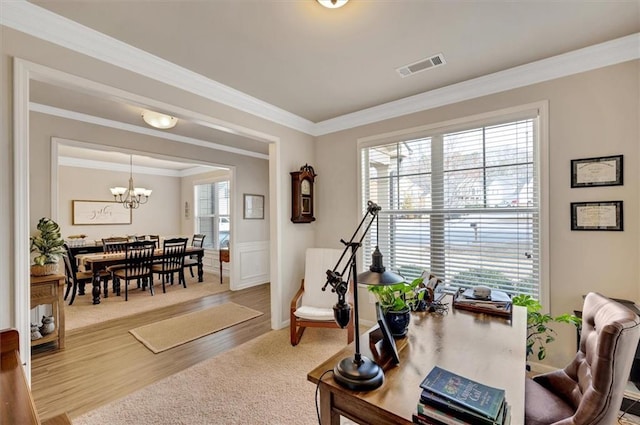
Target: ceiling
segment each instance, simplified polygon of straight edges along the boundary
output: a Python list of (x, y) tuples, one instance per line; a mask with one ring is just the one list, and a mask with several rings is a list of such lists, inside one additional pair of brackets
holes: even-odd
[[(216, 84), (220, 84), (312, 123), (321, 123), (365, 110), (416, 95), (435, 93), (440, 89), (640, 32), (640, 0), (524, 0), (520, 1), (404, 0), (352, 0), (340, 9), (325, 9), (313, 0), (212, 0), (208, 1), (78, 0), (31, 0), (29, 4), (41, 7), (196, 73)], [(141, 126), (140, 106), (99, 98), (42, 83), (34, 83), (31, 102), (134, 125)], [(181, 119), (177, 127), (166, 133), (267, 155), (267, 143)], [(447, 63), (402, 79), (395, 69), (436, 54), (442, 54)]]

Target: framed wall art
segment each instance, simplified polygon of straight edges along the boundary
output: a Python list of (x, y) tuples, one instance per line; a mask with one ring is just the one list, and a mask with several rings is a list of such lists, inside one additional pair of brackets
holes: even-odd
[(132, 224), (132, 210), (126, 208), (120, 203), (113, 201), (100, 201), (72, 200), (72, 225), (97, 225), (120, 224)]
[(243, 219), (264, 219), (264, 195), (248, 194), (244, 194), (243, 201), (244, 208)]
[(571, 160), (571, 188), (623, 185), (623, 155), (579, 159)]
[(578, 230), (623, 231), (623, 201), (604, 201), (602, 202), (575, 202), (571, 203), (571, 230)]

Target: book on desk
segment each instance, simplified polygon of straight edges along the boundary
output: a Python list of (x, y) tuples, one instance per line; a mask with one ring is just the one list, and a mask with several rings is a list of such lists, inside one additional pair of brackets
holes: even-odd
[(420, 400), (417, 405), (417, 412), (413, 416), (414, 423), (429, 423), (453, 425), (462, 424), (497, 425), (502, 425), (510, 423), (510, 409), (505, 397), (505, 390), (488, 386), (435, 366), (419, 385), (422, 389)]

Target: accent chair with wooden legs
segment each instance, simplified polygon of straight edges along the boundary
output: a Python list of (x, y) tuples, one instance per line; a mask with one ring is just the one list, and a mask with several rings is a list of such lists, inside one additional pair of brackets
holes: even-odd
[[(310, 248), (306, 250), (305, 265), (305, 274), (300, 288), (292, 300), (290, 308), (290, 335), (291, 345), (297, 345), (307, 327), (340, 328), (334, 319), (333, 306), (338, 300), (336, 294), (331, 291), (331, 285), (327, 286), (326, 291), (321, 290), (327, 279), (326, 271), (334, 268), (342, 254), (342, 250), (319, 248)], [(353, 307), (349, 323), (346, 328), (347, 332), (347, 343), (351, 343), (354, 338)], [(353, 304), (351, 284), (346, 298), (349, 304)]]

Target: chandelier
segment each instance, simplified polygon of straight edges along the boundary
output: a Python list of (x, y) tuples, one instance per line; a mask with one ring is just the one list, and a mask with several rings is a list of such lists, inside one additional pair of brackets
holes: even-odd
[(130, 175), (128, 188), (122, 187), (116, 187), (110, 188), (111, 193), (114, 197), (115, 201), (123, 204), (126, 209), (137, 209), (141, 204), (145, 204), (148, 200), (151, 194), (152, 190), (139, 187), (134, 188), (133, 181), (133, 172), (132, 155), (130, 155)]

